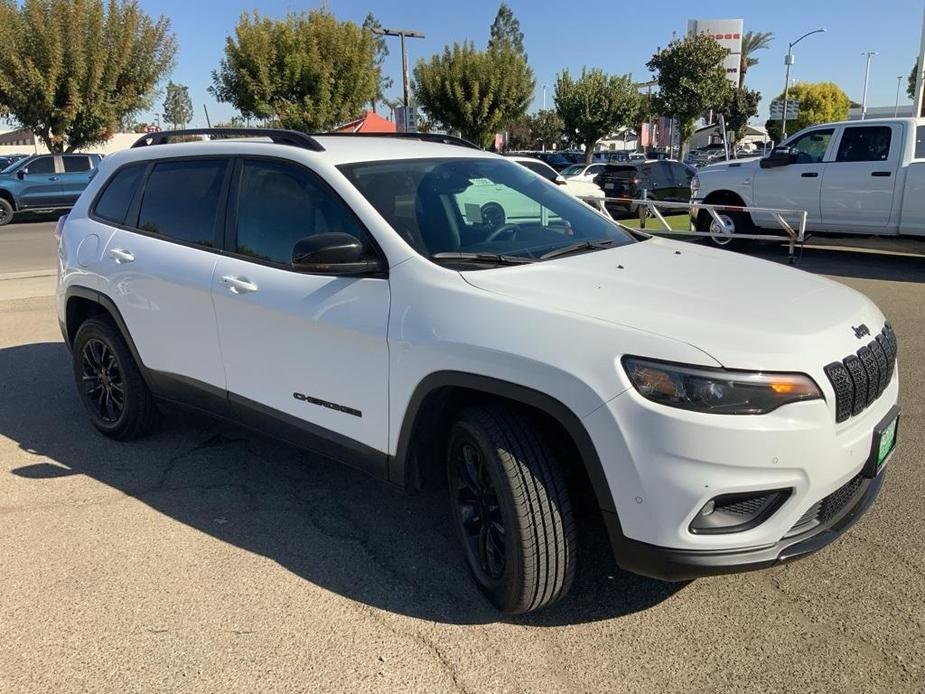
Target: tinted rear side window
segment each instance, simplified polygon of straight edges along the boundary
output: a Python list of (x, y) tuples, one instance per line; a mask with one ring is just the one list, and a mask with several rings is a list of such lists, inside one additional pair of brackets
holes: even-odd
[(925, 159), (925, 126), (918, 126), (916, 130), (916, 136), (915, 159)]
[(891, 128), (887, 126), (866, 126), (862, 127), (847, 127), (842, 136), (835, 162), (853, 162), (884, 161), (888, 159), (891, 145)]
[(118, 171), (110, 179), (97, 201), (93, 212), (100, 218), (120, 224), (124, 223), (128, 211), (146, 165), (139, 164), (126, 167)]
[(89, 156), (69, 156), (65, 155), (63, 158), (64, 167), (64, 171), (68, 173), (89, 171), (91, 168)]
[(145, 186), (138, 223), (140, 229), (184, 242), (209, 247), (214, 246), (215, 228), (223, 181), (227, 165), (226, 160), (188, 160), (186, 161), (163, 162), (155, 165)]

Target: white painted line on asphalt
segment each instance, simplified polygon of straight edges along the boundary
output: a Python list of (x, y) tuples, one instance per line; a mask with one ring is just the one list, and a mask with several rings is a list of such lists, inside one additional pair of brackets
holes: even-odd
[(0, 273), (0, 281), (16, 280), (43, 277), (55, 277), (57, 272), (54, 268), (49, 270), (36, 270), (4, 273)]

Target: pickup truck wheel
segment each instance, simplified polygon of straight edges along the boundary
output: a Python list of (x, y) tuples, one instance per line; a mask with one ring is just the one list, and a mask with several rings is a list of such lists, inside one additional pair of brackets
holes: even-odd
[(15, 214), (15, 210), (10, 202), (4, 198), (0, 198), (0, 226), (6, 225), (12, 222)]
[(502, 612), (525, 613), (551, 604), (568, 593), (574, 574), (576, 543), (572, 509), (562, 474), (535, 421), (505, 406), (467, 407), (451, 428), (448, 447), (448, 483), (454, 523), (470, 569), (480, 589)]
[(718, 246), (728, 249), (740, 246), (744, 240), (735, 238), (735, 234), (748, 234), (753, 232), (754, 226), (749, 215), (744, 212), (726, 211), (716, 212), (723, 223), (722, 227), (718, 225), (708, 211), (701, 209), (697, 221), (697, 231), (711, 232), (711, 241)]
[(112, 324), (105, 320), (89, 319), (80, 326), (74, 339), (73, 352), (73, 367), (78, 392), (94, 426), (106, 436), (120, 440), (128, 440), (141, 437), (153, 430), (160, 418), (155, 402), (122, 336)]

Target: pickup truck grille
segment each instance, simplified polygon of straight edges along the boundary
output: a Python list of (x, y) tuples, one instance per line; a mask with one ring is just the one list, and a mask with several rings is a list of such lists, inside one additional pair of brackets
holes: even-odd
[(828, 364), (824, 370), (835, 392), (836, 398), (836, 422), (843, 422), (851, 417), (859, 414), (879, 397), (891, 381), (897, 357), (897, 342), (893, 329), (887, 323), (879, 335), (867, 345), (860, 348), (855, 354), (849, 355), (841, 361)]

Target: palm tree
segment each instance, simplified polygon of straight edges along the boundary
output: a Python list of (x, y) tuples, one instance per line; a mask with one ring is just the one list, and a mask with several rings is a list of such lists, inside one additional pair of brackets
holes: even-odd
[(743, 34), (740, 59), (740, 87), (744, 84), (745, 76), (748, 70), (759, 62), (758, 58), (752, 56), (758, 49), (767, 49), (774, 36), (773, 32), (756, 32), (748, 31)]

